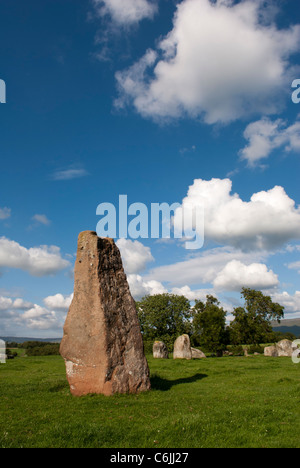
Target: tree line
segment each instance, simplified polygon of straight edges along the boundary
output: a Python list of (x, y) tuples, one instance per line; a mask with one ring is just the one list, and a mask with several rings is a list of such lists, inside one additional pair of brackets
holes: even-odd
[(260, 291), (248, 288), (243, 288), (241, 294), (244, 301), (243, 305), (233, 309), (233, 319), (228, 325), (226, 319), (227, 313), (223, 308), (217, 298), (211, 295), (206, 295), (206, 301), (196, 300), (192, 307), (187, 297), (168, 293), (146, 296), (136, 303), (137, 310), (144, 342), (149, 343), (158, 340), (164, 341), (170, 351), (172, 351), (175, 339), (182, 334), (189, 334), (192, 346), (200, 347), (209, 352), (220, 354), (230, 345), (256, 345), (278, 341), (282, 337), (279, 332), (273, 332), (271, 321), (279, 322), (284, 316), (284, 307), (277, 303), (272, 301), (271, 297), (265, 295)]

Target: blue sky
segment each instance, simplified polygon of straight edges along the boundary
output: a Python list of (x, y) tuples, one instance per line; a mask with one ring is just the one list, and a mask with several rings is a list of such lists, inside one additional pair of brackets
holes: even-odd
[(185, 295), (192, 301), (209, 293), (217, 296), (230, 315), (233, 308), (239, 304), (241, 287), (246, 286), (262, 290), (284, 305), (286, 318), (300, 317), (300, 215), (299, 202), (300, 105), (292, 103), (292, 80), (299, 79), (300, 13), (294, 1), (226, 0), (64, 0), (14, 0), (0, 3), (0, 78), (6, 82), (6, 104), (0, 104), (1, 195), (0, 200), (0, 336), (60, 337), (73, 289), (73, 271), (78, 233), (84, 230), (95, 230), (97, 223), (96, 208), (100, 203), (109, 202), (118, 206), (119, 194), (127, 194), (129, 204), (140, 201), (150, 208), (151, 203), (191, 203), (194, 207), (202, 203), (205, 213), (205, 244), (198, 251), (185, 250), (181, 241), (146, 239), (117, 239), (133, 296), (137, 299), (144, 295), (167, 291)]

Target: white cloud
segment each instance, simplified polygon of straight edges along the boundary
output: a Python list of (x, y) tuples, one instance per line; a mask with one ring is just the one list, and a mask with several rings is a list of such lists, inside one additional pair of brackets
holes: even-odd
[(198, 289), (192, 290), (189, 286), (185, 285), (186, 286), (179, 287), (175, 287), (171, 289), (171, 293), (173, 294), (185, 296), (189, 301), (193, 301), (197, 299), (205, 302), (206, 300), (206, 296), (208, 295), (212, 295), (216, 297), (214, 289), (210, 288), (204, 289)]
[(54, 328), (59, 328), (60, 322), (54, 311), (51, 311), (36, 304), (34, 306), (15, 319), (16, 323), (22, 324), (22, 325), (29, 329), (46, 330)]
[(4, 296), (0, 296), (0, 311), (19, 310), (26, 310), (30, 309), (35, 306), (34, 305), (34, 304), (21, 298), (12, 299), (12, 298)]
[(92, 0), (95, 6), (98, 14), (101, 16), (109, 15), (114, 23), (120, 26), (129, 25), (135, 24), (142, 20), (146, 18), (152, 19), (157, 10), (157, 6), (156, 1), (150, 0)]
[(67, 267), (71, 264), (66, 260), (64, 260), (61, 256), (59, 247), (53, 246), (45, 246), (35, 247), (27, 249), (16, 242), (8, 239), (5, 237), (0, 237), (0, 268), (4, 267), (21, 269), (29, 273), (34, 276), (44, 276), (54, 274)]
[(73, 297), (73, 292), (72, 294), (65, 296), (61, 294), (58, 294), (51, 296), (46, 297), (43, 301), (45, 305), (48, 309), (62, 311), (67, 311), (69, 308), (71, 304)]
[(205, 239), (214, 241), (223, 245), (230, 245), (245, 251), (252, 250), (268, 250), (278, 247), (292, 239), (300, 239), (300, 208), (296, 207), (295, 203), (286, 193), (283, 187), (277, 186), (267, 191), (263, 191), (253, 194), (249, 201), (243, 201), (238, 194), (231, 194), (232, 188), (232, 182), (228, 179), (212, 179), (207, 181), (197, 178), (189, 188), (187, 196), (182, 202), (182, 206), (204, 206), (204, 214)]
[(145, 280), (142, 276), (135, 274), (129, 274), (127, 277), (128, 282), (132, 296), (137, 300), (142, 298), (143, 296), (167, 293), (167, 289), (158, 281), (154, 280)]
[(254, 263), (246, 265), (237, 260), (231, 260), (217, 275), (213, 282), (214, 287), (218, 290), (241, 291), (242, 287), (247, 287), (255, 289), (271, 289), (279, 285), (278, 277), (272, 270), (268, 270), (266, 264)]
[(54, 172), (51, 177), (52, 179), (57, 181), (68, 180), (85, 177), (85, 176), (89, 175), (87, 171), (83, 168), (78, 168), (70, 167), (70, 168), (63, 170), (59, 170)]
[(124, 267), (125, 272), (128, 274), (136, 274), (146, 269), (147, 263), (154, 261), (150, 248), (145, 246), (140, 242), (122, 238), (117, 241), (116, 244), (120, 251)]
[(294, 269), (298, 270), (298, 273), (300, 273), (300, 261), (295, 261), (297, 262), (292, 262), (288, 264), (288, 268), (290, 269)]
[(233, 260), (239, 261), (248, 266), (255, 261), (259, 262), (263, 260), (266, 255), (265, 252), (250, 252), (246, 253), (231, 247), (222, 247), (216, 248), (202, 252), (194, 258), (168, 265), (161, 266), (153, 269), (144, 277), (144, 281), (154, 280), (169, 284), (173, 288), (177, 287), (181, 288), (185, 285), (191, 286), (201, 284), (212, 284), (219, 273), (225, 268), (227, 264)]
[(13, 301), (12, 306), (12, 308), (18, 310), (26, 310), (31, 308), (34, 306), (33, 303), (32, 303), (21, 298), (17, 298)]
[(8, 310), (8, 309), (12, 307), (13, 302), (11, 298), (0, 296), (0, 311)]
[(47, 218), (47, 216), (43, 214), (35, 214), (32, 218), (32, 220), (39, 224), (48, 225), (52, 222)]
[(276, 302), (285, 307), (285, 318), (287, 318), (287, 314), (300, 315), (300, 291), (294, 291), (296, 292), (292, 295), (285, 291), (281, 293), (276, 293), (272, 294), (272, 299), (275, 303)]
[(273, 150), (280, 148), (286, 153), (291, 151), (300, 152), (300, 121), (295, 122), (293, 125), (288, 126), (280, 119), (273, 121), (265, 117), (260, 120), (249, 124), (246, 128), (244, 134), (245, 139), (248, 140), (248, 145), (240, 151), (241, 159), (242, 159), (247, 161), (249, 166), (255, 166), (260, 160), (268, 157)]
[(18, 329), (22, 335), (27, 334), (33, 330), (51, 330), (56, 334), (61, 335), (67, 311), (73, 296), (73, 294), (68, 295), (56, 294), (56, 295), (46, 297), (43, 301), (46, 307), (32, 303), (21, 298), (14, 299), (10, 297), (0, 296), (0, 317), (1, 315), (0, 330), (3, 335), (5, 329), (7, 334), (15, 334)]
[(11, 209), (6, 207), (2, 208), (0, 208), (0, 220), (4, 220), (10, 217), (11, 215)]
[(218, 122), (226, 123), (257, 112), (266, 115), (278, 112), (289, 88), (294, 73), (288, 62), (290, 55), (298, 51), (300, 43), (300, 25), (293, 26), (288, 29), (277, 28), (263, 1), (257, 0), (243, 0), (236, 2), (229, 0), (184, 0), (177, 5), (177, 9), (173, 22), (173, 29), (158, 44), (157, 50), (148, 50), (144, 56), (131, 67), (116, 74), (120, 95), (116, 102), (118, 108), (130, 103), (143, 116), (158, 120), (185, 117), (197, 118), (202, 117), (205, 122), (211, 124)]

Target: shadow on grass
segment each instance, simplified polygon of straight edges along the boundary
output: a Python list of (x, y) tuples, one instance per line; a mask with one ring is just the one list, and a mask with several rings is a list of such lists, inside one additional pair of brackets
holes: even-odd
[(191, 383), (201, 380), (206, 377), (207, 377), (207, 374), (202, 374), (198, 373), (194, 375), (189, 377), (176, 379), (177, 380), (170, 380), (162, 378), (154, 374), (150, 379), (151, 381), (151, 388), (155, 390), (166, 391), (170, 390), (173, 386), (180, 384), (184, 384)]

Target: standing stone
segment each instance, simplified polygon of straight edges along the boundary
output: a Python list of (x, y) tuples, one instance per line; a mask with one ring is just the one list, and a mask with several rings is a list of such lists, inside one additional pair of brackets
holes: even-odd
[(293, 352), (296, 348), (293, 346), (293, 342), (289, 340), (285, 339), (277, 343), (276, 342), (277, 353), (278, 351), (278, 356), (281, 356), (292, 357), (293, 353)]
[(276, 346), (269, 346), (264, 348), (264, 354), (265, 356), (274, 357), (278, 357), (278, 352)]
[(192, 356), (193, 359), (199, 359), (206, 358), (206, 355), (200, 350), (195, 348), (191, 348)]
[(153, 357), (156, 358), (168, 359), (168, 351), (167, 347), (164, 342), (160, 341), (155, 341), (153, 345)]
[(285, 339), (279, 342), (274, 346), (265, 347), (264, 350), (264, 355), (268, 356), (277, 357), (292, 357), (293, 353), (297, 347), (293, 343), (292, 341)]
[(189, 336), (186, 334), (183, 335), (178, 337), (175, 342), (174, 344), (173, 357), (175, 359), (192, 359), (192, 354)]
[(126, 276), (123, 269), (120, 253), (114, 241), (108, 238), (99, 238), (95, 232), (86, 231), (79, 234), (75, 274), (74, 296), (64, 326), (64, 334), (60, 348), (60, 352), (65, 361), (67, 377), (72, 395), (80, 396), (91, 393), (109, 395), (116, 393), (134, 393), (150, 390), (149, 368), (144, 354), (142, 338), (135, 305), (129, 289)]

